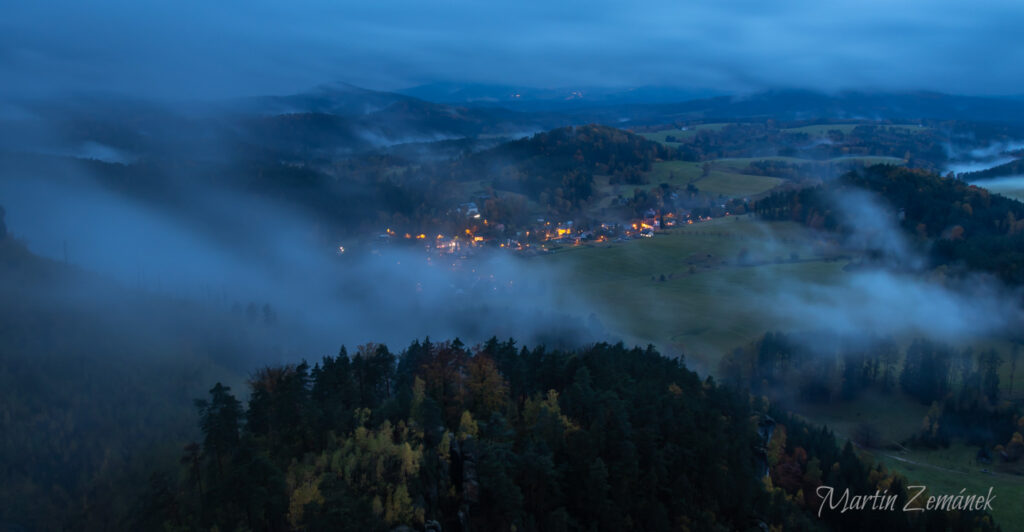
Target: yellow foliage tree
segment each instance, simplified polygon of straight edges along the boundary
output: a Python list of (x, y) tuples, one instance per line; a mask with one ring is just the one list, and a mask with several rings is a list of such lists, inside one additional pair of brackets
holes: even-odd
[(468, 375), (466, 385), (474, 411), (479, 415), (485, 415), (499, 410), (506, 404), (508, 397), (508, 385), (493, 361), (488, 356), (478, 355), (469, 360), (467, 365)]
[(558, 393), (554, 390), (549, 390), (545, 397), (538, 394), (526, 400), (523, 411), (523, 416), (525, 423), (529, 426), (535, 425), (543, 413), (550, 414), (554, 419), (558, 419), (562, 426), (563, 432), (569, 432), (578, 429), (578, 426), (562, 413), (558, 401)]
[(386, 421), (375, 431), (360, 426), (354, 432), (334, 454), (331, 461), (331, 471), (341, 477), (353, 490), (373, 497), (372, 507), (375, 516), (390, 526), (401, 524), (412, 525), (422, 524), (425, 511), (413, 503), (406, 487), (409, 482), (413, 482), (418, 474), (423, 455), (421, 444), (410, 442), (410, 429), (401, 421), (396, 428)]
[(458, 432), (458, 439), (463, 440), (469, 437), (477, 437), (479, 434), (479, 427), (469, 411), (464, 411), (461, 416)]

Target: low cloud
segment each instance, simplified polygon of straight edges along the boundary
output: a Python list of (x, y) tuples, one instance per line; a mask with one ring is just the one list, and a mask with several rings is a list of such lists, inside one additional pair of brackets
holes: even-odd
[(311, 1), (283, 4), (260, 0), (240, 5), (187, 1), (168, 4), (109, 0), (85, 3), (57, 0), (6, 6), (0, 26), (0, 71), (8, 93), (30, 94), (69, 90), (116, 91), (184, 100), (199, 98), (294, 92), (326, 81), (339, 80), (385, 90), (434, 81), (467, 81), (543, 87), (594, 85), (609, 86), (668, 85), (743, 91), (775, 87), (913, 89), (963, 93), (1006, 94), (1019, 92), (1022, 74), (1011, 68), (993, 69), (978, 57), (996, 57), (1001, 64), (1017, 64), (1024, 54), (1016, 23), (1024, 16), (1024, 4), (1006, 1), (973, 4), (951, 1), (869, 2), (749, 1), (681, 3), (657, 0), (638, 7), (609, 1), (556, 3), (538, 1), (485, 3), (461, 1), (432, 5), (393, 0), (370, 3)]
[[(823, 282), (788, 277), (763, 278), (758, 285), (765, 288), (756, 297), (781, 330), (825, 332), (848, 340), (884, 336), (904, 338), (918, 336), (951, 343), (976, 341), (1018, 329), (1024, 317), (1019, 304), (1020, 295), (988, 275), (973, 274), (964, 279), (939, 279), (926, 273), (927, 259), (908, 240), (897, 224), (897, 210), (872, 194), (856, 189), (845, 189), (831, 196), (843, 224), (851, 230), (842, 243), (842, 248), (873, 259), (859, 259), (836, 278)], [(762, 245), (769, 247), (777, 245), (767, 237)]]
[[(588, 313), (582, 305), (567, 304), (564, 296), (556, 303), (552, 289), (559, 272), (501, 254), (486, 254), (470, 260), (427, 255), (422, 248), (382, 244), (375, 251), (357, 242), (326, 243), (314, 230), (316, 224), (302, 212), (216, 186), (193, 190), (185, 195), (194, 198), (186, 210), (164, 209), (108, 190), (72, 163), (43, 177), (13, 169), (0, 184), (0, 204), (6, 205), (8, 230), (37, 253), (91, 272), (123, 288), (107, 296), (85, 288), (78, 292), (98, 307), (125, 304), (114, 299), (139, 292), (192, 301), (215, 313), (254, 305), (262, 317), (264, 304), (272, 315), (277, 334), (268, 333), (289, 352), (308, 358), (335, 351), (340, 344), (354, 345), (372, 341), (401, 346), (417, 338), (461, 338), (469, 344), (494, 336), (513, 337), (525, 342), (549, 341), (570, 344), (596, 339), (602, 332), (589, 329), (584, 319)], [(336, 245), (349, 245), (350, 251), (339, 255)]]

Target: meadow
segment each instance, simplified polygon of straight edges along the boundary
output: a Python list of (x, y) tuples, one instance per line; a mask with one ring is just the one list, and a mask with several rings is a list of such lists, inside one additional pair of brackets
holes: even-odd
[(843, 261), (832, 259), (838, 253), (833, 242), (794, 223), (759, 223), (749, 216), (730, 216), (665, 230), (653, 238), (564, 248), (537, 259), (566, 272), (567, 294), (583, 294), (615, 324), (614, 331), (630, 341), (654, 344), (671, 354), (685, 353), (691, 364), (713, 371), (720, 353), (748, 343), (773, 325), (762, 309), (771, 286), (766, 280), (827, 283), (842, 274)]
[(945, 449), (910, 449), (899, 444), (919, 428), (929, 408), (898, 392), (887, 394), (874, 392), (865, 394), (853, 401), (823, 405), (801, 405), (799, 413), (812, 422), (829, 426), (840, 441), (851, 438), (860, 425), (869, 424), (876, 428), (881, 439), (880, 448), (860, 451), (888, 469), (898, 472), (908, 479), (909, 485), (928, 487), (922, 499), (930, 495), (957, 494), (964, 488), (968, 494), (986, 494), (991, 486), (994, 495), (992, 515), (1005, 530), (1015, 530), (1015, 524), (1024, 522), (1024, 472), (1020, 468), (999, 463), (998, 459), (988, 465), (976, 461), (977, 447), (958, 442)]
[(672, 136), (678, 139), (688, 139), (696, 136), (698, 132), (703, 130), (716, 131), (721, 129), (726, 126), (730, 125), (730, 123), (708, 123), (688, 126), (684, 129), (678, 128), (671, 128), (653, 132), (637, 133), (650, 140), (677, 147), (682, 143), (678, 142), (668, 142), (665, 137)]
[(769, 191), (783, 182), (781, 178), (752, 175), (741, 173), (734, 167), (723, 165), (717, 162), (711, 162), (708, 174), (704, 176), (703, 163), (682, 161), (664, 161), (655, 163), (648, 177), (652, 183), (666, 183), (683, 187), (691, 183), (701, 191), (715, 196), (734, 197), (749, 197)]
[[(782, 130), (788, 133), (805, 133), (813, 137), (823, 137), (828, 136), (829, 131), (840, 131), (845, 135), (850, 133), (858, 126), (872, 124), (854, 123), (847, 124), (819, 124), (790, 128), (786, 128)], [(889, 129), (900, 129), (914, 131), (922, 131), (928, 129), (927, 127), (914, 124), (879, 124), (879, 126)]]
[[(755, 175), (746, 172), (752, 162), (769, 161), (826, 166), (851, 163), (861, 163), (865, 165), (882, 164), (903, 164), (904, 160), (893, 157), (845, 157), (822, 160), (815, 160), (781, 156), (772, 157), (726, 158), (705, 162), (673, 161), (660, 161), (655, 163), (648, 176), (651, 183), (668, 183), (682, 188), (691, 183), (701, 191), (712, 195), (733, 198), (753, 197), (765, 193), (786, 181), (778, 177)], [(709, 168), (705, 174), (705, 164)]]
[(910, 481), (909, 485), (924, 486), (928, 489), (923, 498), (929, 495), (957, 494), (964, 490), (966, 494), (987, 494), (990, 486), (995, 497), (992, 503), (992, 514), (996, 522), (1006, 530), (1019, 530), (1024, 520), (1024, 478), (1020, 471), (1005, 469), (998, 464), (980, 464), (974, 459), (978, 448), (956, 442), (947, 449), (929, 450), (907, 450), (898, 452), (875, 450), (870, 453), (873, 458), (892, 470), (900, 472)]

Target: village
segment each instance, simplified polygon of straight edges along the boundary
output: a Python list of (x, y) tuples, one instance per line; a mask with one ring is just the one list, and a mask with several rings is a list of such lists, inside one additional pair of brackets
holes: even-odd
[[(522, 256), (530, 256), (549, 253), (568, 247), (622, 242), (635, 239), (652, 238), (659, 232), (673, 227), (710, 221), (716, 213), (696, 214), (689, 209), (669, 210), (647, 209), (641, 217), (625, 221), (586, 222), (582, 223), (575, 220), (549, 220), (539, 216), (528, 228), (512, 231), (503, 223), (494, 223), (482, 216), (475, 202), (466, 202), (454, 210), (464, 221), (464, 228), (455, 233), (400, 233), (391, 228), (386, 228), (372, 239), (372, 249), (378, 253), (382, 246), (402, 246), (421, 247), (429, 257), (463, 260), (468, 259), (486, 250), (498, 250)], [(723, 203), (717, 215), (731, 216)], [(347, 249), (339, 244), (337, 254), (344, 254)]]

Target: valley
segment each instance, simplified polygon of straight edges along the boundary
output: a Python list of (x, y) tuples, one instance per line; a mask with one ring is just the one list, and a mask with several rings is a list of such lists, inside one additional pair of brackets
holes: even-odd
[[(883, 482), (925, 483), (936, 493), (993, 486), (1005, 501), (1024, 497), (1017, 423), (1023, 385), (1016, 369), (1022, 276), (1018, 248), (1024, 211), (1002, 173), (967, 182), (944, 169), (1014, 157), (1015, 127), (989, 127), (931, 114), (880, 120), (751, 116), (751, 102), (707, 102), (719, 115), (679, 117), (677, 106), (505, 111), (494, 107), (447, 104), (347, 87), (322, 87), (305, 94), (249, 100), (177, 121), (175, 109), (139, 114), (142, 126), (111, 119), (110, 108), (84, 108), (41, 122), (14, 120), (29, 132), (51, 127), (61, 135), (7, 141), (0, 156), (7, 170), (0, 191), (6, 208), (3, 266), (12, 272), (48, 271), (48, 276), (4, 283), (10, 357), (0, 377), (27, 408), (5, 407), (6, 450), (25, 464), (4, 496), (21, 502), (24, 519), (102, 529), (103, 519), (133, 519), (134, 490), (159, 463), (146, 504), (179, 504), (184, 514), (159, 513), (166, 523), (231, 522), (241, 510), (221, 500), (235, 517), (203, 516), (199, 505), (219, 501), (216, 490), (179, 480), (183, 455), (193, 474), (216, 479), (207, 444), (185, 447), (211, 434), (195, 424), (187, 405), (215, 381), (231, 387), (249, 410), (239, 431), (288, 479), (274, 496), (288, 498), (290, 527), (330, 516), (316, 493), (373, 506), (329, 482), (340, 468), (327, 453), (349, 453), (370, 431), (426, 423), (409, 394), (418, 378), (440, 410), (442, 430), (391, 433), (426, 463), (423, 474), (444, 477), (446, 469), (440, 445), (475, 435), (488, 445), (506, 445), (489, 431), (504, 426), (517, 434), (507, 452), (528, 454), (540, 410), (573, 412), (560, 423), (567, 436), (544, 441), (555, 449), (545, 458), (576, 468), (566, 447), (603, 435), (603, 427), (580, 428), (589, 411), (543, 393), (578, 398), (589, 377), (546, 365), (548, 360), (583, 360), (605, 391), (642, 410), (639, 394), (603, 368), (665, 388), (654, 400), (704, 416), (697, 388), (750, 398), (737, 424), (778, 423), (765, 442), (740, 437), (769, 472), (755, 485), (778, 495), (777, 509), (795, 523), (813, 513), (807, 495), (817, 473), (803, 452)], [(420, 511), (450, 516), (442, 505), (471, 504), (461, 490), (405, 502), (393, 498), (413, 482), (399, 473), (363, 488), (393, 503), (391, 522), (418, 522)], [(309, 403), (328, 363), (339, 379), (380, 379), (356, 399), (339, 384), (331, 401)], [(264, 398), (280, 408), (335, 414), (330, 420), (294, 414), (260, 426)], [(536, 500), (517, 510), (557, 521), (562, 514)], [(68, 385), (45, 392), (60, 408), (32, 392), (45, 374)], [(999, 504), (991, 515), (1000, 524), (1021, 518), (1019, 506)], [(97, 423), (110, 435), (81, 441), (80, 423)], [(122, 410), (116, 426), (103, 418), (125, 400), (148, 406)], [(91, 318), (85, 310), (101, 299), (117, 310)], [(276, 391), (292, 378), (309, 379), (287, 398)], [(104, 378), (126, 383), (122, 391), (96, 394)], [(612, 467), (634, 467), (610, 448), (602, 450)], [(519, 395), (483, 394), (474, 378)], [(689, 367), (663, 383), (654, 367)], [(391, 361), (367, 374), (345, 373), (375, 360)], [(192, 144), (198, 130), (228, 150)], [(766, 95), (757, 106), (783, 105), (787, 95)], [(636, 119), (602, 125), (601, 118), (627, 112)], [(50, 512), (75, 500), (85, 503), (69, 515)], [(52, 331), (67, 341), (42, 342), (39, 331)], [(503, 519), (488, 505), (481, 523)], [(747, 462), (722, 466), (746, 476)], [(676, 425), (665, 422), (666, 437), (681, 437)], [(36, 486), (33, 471), (46, 471), (50, 479)], [(231, 402), (221, 387), (208, 400)], [(584, 502), (560, 501), (578, 515)], [(45, 286), (67, 286), (59, 298)], [(84, 466), (68, 462), (74, 447)]]

